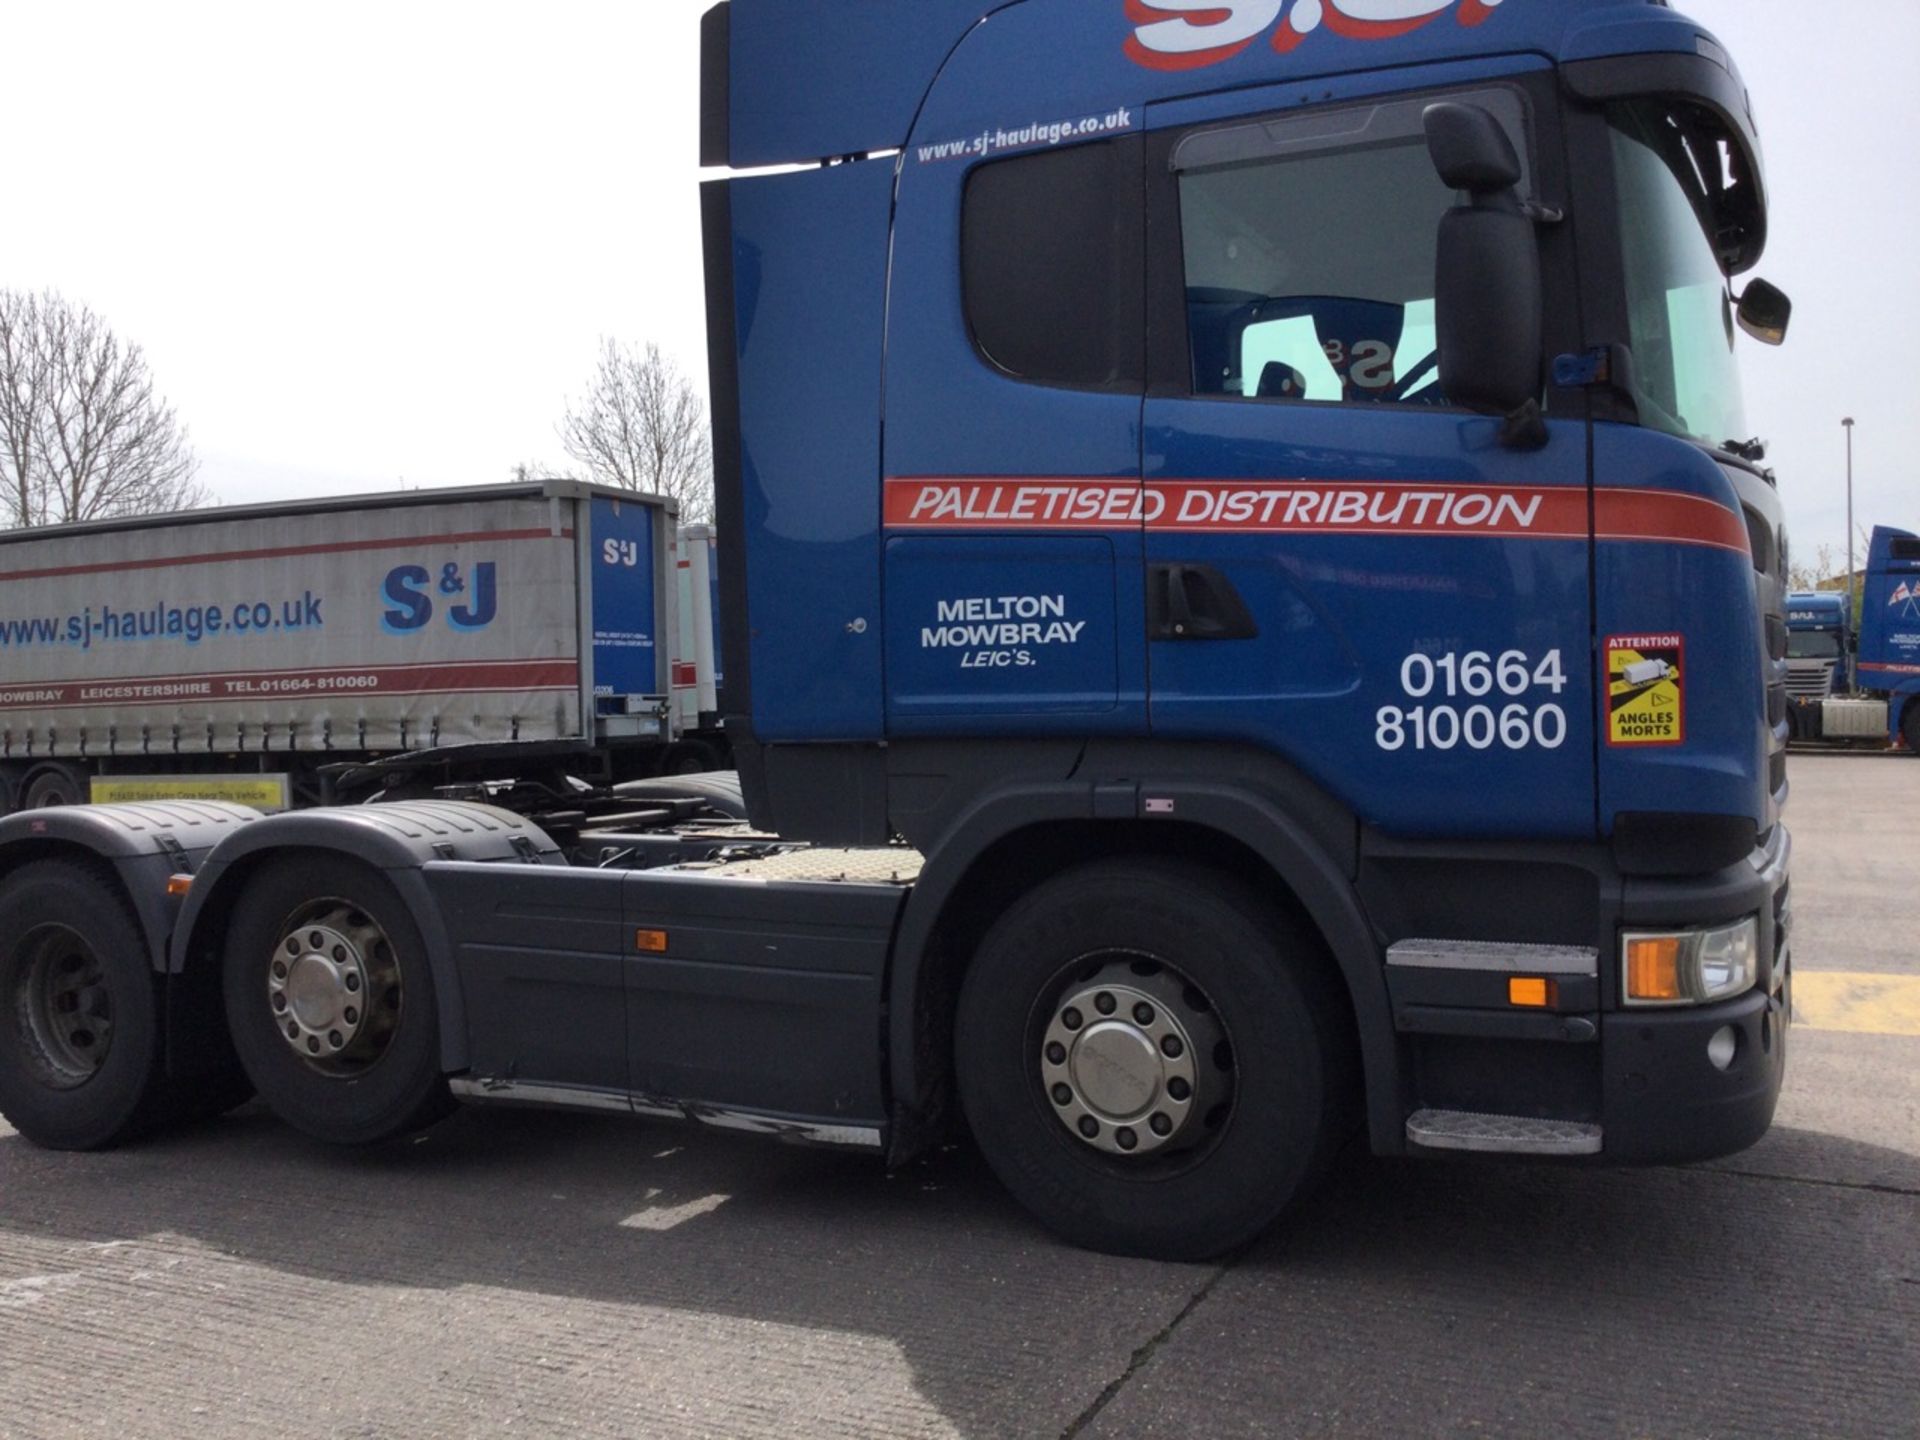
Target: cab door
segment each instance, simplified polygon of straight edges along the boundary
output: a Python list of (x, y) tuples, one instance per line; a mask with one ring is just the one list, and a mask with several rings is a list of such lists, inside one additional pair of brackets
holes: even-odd
[(1071, 735), (1145, 733), (1146, 723), (1140, 461), (1144, 342), (1143, 139), (1132, 133), (1055, 147), (1043, 136), (961, 158), (918, 142), (903, 153), (895, 227), (886, 360), (884, 526), (886, 721), (889, 735), (969, 734)]
[[(1378, 828), (1404, 835), (1592, 836), (1595, 822), (1586, 422), (1549, 416), (1544, 448), (1504, 446), (1501, 422), (1454, 407), (1433, 358), (1436, 227), (1457, 198), (1440, 183), (1426, 152), (1421, 114), (1434, 98), (1459, 98), (1492, 110), (1527, 158), (1524, 188), (1538, 196), (1558, 182), (1538, 140), (1551, 88), (1499, 83), (1378, 98), (1355, 94), (1303, 108), (1297, 91), (1252, 92), (1149, 107), (1150, 386), (1143, 438), (1151, 728), (1156, 738), (1245, 740), (1290, 758)], [(1551, 265), (1549, 313), (1568, 278)]]

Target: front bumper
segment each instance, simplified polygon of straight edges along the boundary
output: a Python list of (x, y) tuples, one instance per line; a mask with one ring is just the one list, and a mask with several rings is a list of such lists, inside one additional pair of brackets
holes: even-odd
[[(1564, 1139), (1557, 1152), (1610, 1164), (1693, 1162), (1733, 1153), (1755, 1143), (1771, 1124), (1784, 1076), (1791, 1005), (1791, 837), (1778, 825), (1752, 856), (1713, 874), (1684, 877), (1611, 877), (1585, 953), (1599, 962), (1582, 976), (1565, 963), (1579, 948), (1563, 941), (1548, 1007), (1529, 1010), (1508, 1002), (1507, 974), (1529, 974), (1528, 946), (1491, 946), (1513, 952), (1499, 962), (1463, 951), (1449, 963), (1389, 956), (1388, 976), (1407, 1076), (1407, 1147), (1517, 1150), (1475, 1130), (1481, 1120), (1506, 1118), (1540, 1123)], [(1728, 924), (1748, 916), (1758, 917), (1758, 983), (1743, 995), (1700, 1007), (1640, 1009), (1623, 1004), (1621, 934)], [(1544, 1144), (1525, 1153), (1556, 1153)]]
[[(1613, 1163), (1693, 1162), (1733, 1153), (1754, 1144), (1771, 1125), (1785, 1071), (1790, 1011), (1788, 971), (1783, 969), (1780, 994), (1757, 990), (1733, 1001), (1689, 1011), (1607, 1015), (1602, 1027), (1604, 1157)], [(1709, 1043), (1724, 1029), (1735, 1034), (1735, 1057), (1723, 1071), (1709, 1057)]]
[[(1791, 837), (1782, 825), (1746, 863), (1709, 880), (1627, 888), (1621, 928), (1686, 919), (1705, 923), (1751, 913), (1760, 916), (1760, 983), (1746, 995), (1712, 1005), (1678, 1010), (1612, 1009), (1601, 1022), (1601, 1086), (1606, 1158), (1617, 1163), (1679, 1162), (1715, 1158), (1753, 1145), (1770, 1127), (1784, 1077), (1791, 1015)], [(1710, 1044), (1723, 1030), (1732, 1032), (1735, 1054), (1723, 1069), (1710, 1057)]]

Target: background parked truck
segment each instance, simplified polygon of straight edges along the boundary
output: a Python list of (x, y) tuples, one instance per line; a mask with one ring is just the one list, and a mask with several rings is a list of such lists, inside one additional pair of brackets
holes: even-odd
[(1794, 740), (1873, 747), (1900, 746), (1920, 756), (1920, 537), (1891, 527), (1876, 527), (1869, 541), (1867, 570), (1860, 583), (1857, 630), (1850, 594), (1802, 591), (1789, 596), (1789, 687), (1793, 702), (1790, 715)]
[(700, 716), (673, 711), (674, 641), (681, 627), (674, 509), (657, 498), (559, 481), (240, 508), (0, 534), (0, 811), (98, 799), (227, 798), (274, 810), (332, 794), (322, 777), (348, 762), (370, 762), (358, 788), (514, 777), (571, 774), (604, 781), (716, 765), (723, 747), (699, 739)]

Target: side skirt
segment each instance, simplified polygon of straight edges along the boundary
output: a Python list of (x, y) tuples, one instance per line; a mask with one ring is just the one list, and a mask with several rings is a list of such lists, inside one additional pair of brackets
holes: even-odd
[(449, 1079), (449, 1089), (458, 1098), (471, 1103), (582, 1110), (697, 1123), (710, 1128), (766, 1135), (791, 1143), (880, 1152), (885, 1146), (881, 1128), (722, 1107), (608, 1089), (531, 1083), (460, 1075)]

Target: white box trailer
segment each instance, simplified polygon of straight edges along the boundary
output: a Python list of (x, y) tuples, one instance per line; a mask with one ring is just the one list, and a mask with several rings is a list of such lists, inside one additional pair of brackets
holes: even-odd
[(92, 799), (229, 798), (276, 808), (320, 793), (312, 778), (329, 763), (433, 752), (450, 778), (466, 756), (483, 768), (461, 778), (508, 778), (517, 755), (575, 756), (608, 778), (651, 773), (674, 736), (668, 639), (677, 632), (670, 557), (677, 516), (670, 500), (570, 482), (540, 482), (223, 509), (0, 534), (0, 809)]
[(720, 646), (717, 543), (713, 526), (693, 525), (679, 529), (675, 549), (677, 636), (672, 669), (672, 697), (674, 721), (682, 745), (674, 763), (685, 768), (710, 768), (724, 760), (727, 754), (719, 705), (719, 691), (724, 679)]

